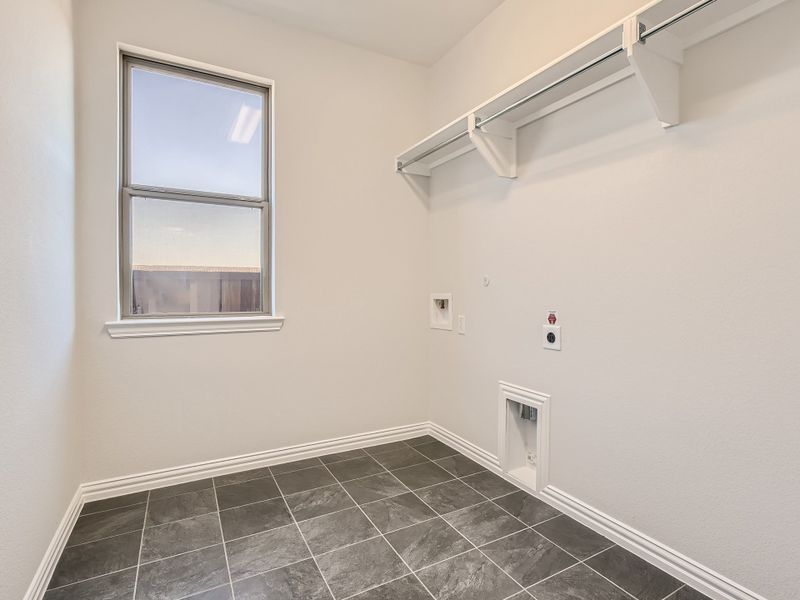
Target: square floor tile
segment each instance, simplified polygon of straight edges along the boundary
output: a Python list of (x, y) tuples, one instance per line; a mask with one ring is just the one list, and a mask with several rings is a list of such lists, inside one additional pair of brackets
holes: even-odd
[(217, 487), (216, 492), (220, 510), (275, 498), (281, 495), (275, 482), (271, 476), (241, 483)]
[(418, 489), (453, 479), (453, 476), (439, 466), (431, 462), (391, 471), (403, 484), (412, 489)]
[(584, 560), (597, 553), (614, 545), (611, 541), (574, 520), (564, 515), (548, 521), (534, 527), (536, 531), (579, 559)]
[(313, 560), (308, 560), (294, 564), (243, 580), (235, 583), (234, 588), (237, 600), (328, 600), (332, 598), (322, 577)]
[(301, 521), (356, 506), (340, 484), (329, 486), (315, 489), (286, 496), (285, 500), (296, 520)]
[(381, 538), (375, 538), (320, 556), (317, 560), (322, 573), (336, 598), (345, 598), (400, 577), (409, 572), (401, 560), (387, 542)]
[(84, 505), (81, 511), (81, 515), (113, 509), (126, 507), (146, 503), (148, 495), (148, 491), (144, 491), (106, 499), (88, 502)]
[(412, 447), (437, 441), (439, 441), (429, 435), (425, 435), (407, 440), (405, 440), (405, 443)]
[(437, 485), (421, 489), (416, 492), (419, 497), (436, 511), (440, 514), (444, 514), (478, 504), (486, 501), (485, 497), (460, 481), (453, 480)]
[(273, 569), (283, 567), (310, 557), (307, 547), (295, 525), (291, 525), (236, 540), (226, 543), (231, 576), (234, 581), (247, 578)]
[(526, 528), (524, 524), (508, 514), (492, 503), (488, 502), (444, 515), (443, 518), (449, 522), (459, 532), (476, 545), (480, 546)]
[(136, 600), (170, 600), (189, 596), (229, 583), (223, 546), (219, 545), (146, 564), (140, 566), (137, 584)]
[(477, 550), (460, 555), (417, 572), (418, 577), (433, 594), (437, 600), (504, 600), (521, 589), (517, 584)]
[(430, 460), (410, 447), (406, 446), (404, 448), (388, 452), (375, 456), (375, 460), (387, 469), (391, 470), (428, 462)]
[(142, 533), (138, 531), (71, 547), (64, 550), (56, 566), (50, 582), (49, 587), (58, 587), (128, 568), (137, 564)]
[(517, 533), (481, 547), (482, 551), (516, 581), (526, 588), (577, 563), (576, 559), (554, 545), (532, 530), (527, 529)]
[(126, 570), (113, 573), (78, 583), (48, 591), (44, 596), (44, 600), (132, 600), (137, 568), (131, 568)]
[(287, 525), (292, 523), (292, 517), (282, 498), (276, 498), (270, 500), (254, 503), (220, 511), (219, 515), (226, 541)]
[(301, 470), (278, 474), (274, 477), (284, 495), (287, 495), (316, 488), (322, 487), (337, 483), (337, 482), (328, 470), (324, 467), (314, 467)]
[(358, 507), (300, 522), (298, 525), (313, 554), (317, 555), (379, 535), (379, 533)]
[(497, 498), (519, 490), (518, 488), (504, 479), (488, 471), (484, 471), (467, 477), (462, 478), (462, 481), (482, 494), (491, 499)]
[(307, 468), (318, 467), (322, 465), (320, 458), (312, 458), (299, 460), (272, 466), (271, 470), (274, 476), (275, 475), (301, 470)]
[(70, 546), (134, 531), (140, 530), (144, 527), (145, 505), (140, 504), (128, 507), (109, 510), (80, 516), (75, 524), (66, 546)]
[(151, 500), (148, 507), (146, 526), (155, 526), (182, 519), (217, 511), (217, 506), (213, 488), (157, 500)]
[(458, 454), (456, 450), (437, 440), (435, 441), (415, 446), (414, 449), (428, 458), (432, 460), (440, 459), (448, 456), (452, 456)]
[(408, 488), (404, 485), (393, 475), (389, 473), (383, 473), (373, 476), (344, 483), (343, 486), (358, 504), (362, 504), (408, 492)]
[(212, 488), (213, 484), (210, 478), (193, 481), (155, 489), (150, 491), (150, 501), (173, 497), (183, 494)]
[(393, 547), (401, 556), (413, 571), (473, 549), (472, 545), (447, 523), (439, 517), (387, 534), (386, 538)]
[(494, 502), (529, 526), (533, 526), (542, 522), (560, 515), (559, 511), (542, 501), (523, 491), (517, 491), (517, 492), (495, 499)]
[(486, 471), (486, 469), (474, 461), (460, 454), (446, 457), (435, 461), (435, 463), (457, 477), (463, 477)]
[(246, 482), (266, 477), (271, 477), (272, 473), (269, 467), (262, 467), (233, 473), (212, 478), (216, 487)]
[(335, 453), (320, 457), (320, 460), (327, 465), (333, 463), (360, 457), (366, 456), (366, 452), (361, 449), (356, 449), (354, 450), (346, 451)]
[(214, 513), (207, 514), (145, 529), (142, 543), (141, 562), (148, 562), (162, 559), (179, 554), (222, 543), (218, 514)]
[(661, 600), (671, 593), (678, 590), (683, 584), (673, 577), (621, 547), (616, 546), (586, 561), (586, 564), (640, 600)]
[(413, 494), (409, 493), (362, 505), (362, 509), (382, 533), (392, 531), (435, 517), (436, 513), (423, 502)]
[(631, 600), (630, 596), (595, 572), (581, 563), (564, 571), (529, 588), (530, 593), (538, 600)]
[(366, 448), (364, 448), (365, 452), (373, 456), (375, 456), (389, 452), (395, 451), (410, 447), (404, 441), (400, 441), (398, 442), (394, 442), (383, 444), (378, 445)]
[(367, 456), (357, 458), (330, 464), (328, 468), (333, 475), (341, 482), (347, 481), (377, 474), (386, 470), (372, 458)]

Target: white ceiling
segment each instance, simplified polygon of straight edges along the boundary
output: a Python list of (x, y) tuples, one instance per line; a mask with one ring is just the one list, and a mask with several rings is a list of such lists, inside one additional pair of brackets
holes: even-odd
[(219, 2), (270, 18), (275, 21), (305, 29), (384, 54), (428, 66), (437, 60), (504, 0), (216, 0)]

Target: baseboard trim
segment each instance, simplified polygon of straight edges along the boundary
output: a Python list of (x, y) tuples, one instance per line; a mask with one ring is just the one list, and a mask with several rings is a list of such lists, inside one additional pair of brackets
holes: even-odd
[(706, 566), (702, 565), (679, 552), (553, 486), (547, 486), (540, 496), (545, 501), (640, 557), (715, 600), (766, 600), (764, 597), (736, 583)]
[(30, 585), (22, 600), (41, 600), (45, 593), (51, 577), (69, 536), (78, 518), (83, 504), (82, 491), (79, 486), (62, 518)]
[(764, 597), (736, 583), (724, 576), (591, 506), (549, 484), (540, 494), (519, 484), (521, 483), (501, 471), (498, 457), (439, 425), (431, 422), (429, 426), (431, 435), (453, 447), (493, 472), (551, 505), (626, 549), (715, 600), (766, 600)]
[(239, 471), (263, 467), (357, 448), (373, 444), (378, 444), (407, 439), (428, 433), (429, 429), (428, 422), (411, 425), (384, 429), (366, 433), (346, 436), (311, 443), (301, 444), (265, 451), (206, 461), (170, 468), (156, 470), (127, 476), (111, 478), (81, 485), (85, 502), (212, 477)]
[[(69, 505), (23, 600), (42, 600), (54, 568), (85, 502), (256, 468), (353, 449), (365, 446), (392, 442), (427, 434), (448, 444), (493, 472), (507, 479), (519, 487), (520, 483), (501, 471), (498, 457), (432, 421), (417, 424), (386, 429), (242, 455), (81, 484)], [(715, 600), (767, 600), (761, 596), (557, 488), (549, 484), (540, 494), (530, 489), (525, 490), (551, 505)]]

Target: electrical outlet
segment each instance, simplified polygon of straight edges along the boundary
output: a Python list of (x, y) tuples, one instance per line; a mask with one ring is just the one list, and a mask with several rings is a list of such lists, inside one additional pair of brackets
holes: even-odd
[(466, 319), (465, 315), (457, 315), (457, 330), (458, 334), (462, 335), (466, 335)]
[(560, 351), (561, 349), (561, 337), (560, 326), (556, 325), (543, 325), (543, 347), (546, 349)]

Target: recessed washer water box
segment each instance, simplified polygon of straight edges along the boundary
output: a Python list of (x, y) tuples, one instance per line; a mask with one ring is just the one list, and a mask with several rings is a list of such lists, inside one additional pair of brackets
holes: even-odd
[(522, 486), (532, 491), (542, 491), (547, 484), (549, 457), (549, 406), (550, 396), (539, 392), (501, 381), (499, 385), (499, 458), (501, 470)]
[(430, 301), (430, 327), (434, 329), (448, 330), (452, 331), (453, 327), (452, 293), (432, 293)]

